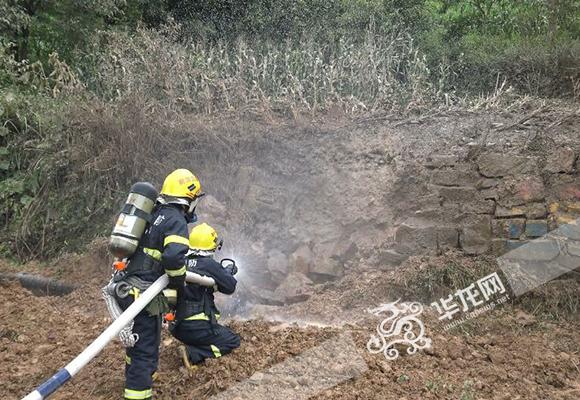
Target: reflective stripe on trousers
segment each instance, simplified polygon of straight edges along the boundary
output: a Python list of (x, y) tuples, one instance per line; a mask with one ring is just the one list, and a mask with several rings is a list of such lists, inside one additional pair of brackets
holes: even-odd
[(219, 348), (214, 345), (210, 345), (210, 347), (213, 353), (215, 358), (218, 358), (222, 356), (221, 351), (220, 352)]
[(127, 399), (133, 399), (137, 400), (148, 399), (152, 397), (152, 389), (139, 390), (125, 389), (124, 394), (124, 398)]

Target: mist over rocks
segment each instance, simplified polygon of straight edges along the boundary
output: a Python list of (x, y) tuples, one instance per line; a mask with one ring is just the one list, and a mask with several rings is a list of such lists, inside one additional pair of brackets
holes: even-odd
[[(225, 251), (243, 256), (252, 286), (270, 291), (268, 303), (285, 302), (287, 287), (292, 286), (292, 291), (305, 291), (309, 285), (339, 279), (348, 273), (366, 269), (391, 269), (411, 255), (438, 254), (449, 249), (458, 249), (468, 254), (501, 253), (514, 246), (514, 241), (525, 243), (543, 232), (580, 216), (580, 184), (577, 169), (569, 170), (571, 151), (576, 158), (580, 151), (580, 135), (577, 130), (561, 129), (551, 133), (554, 143), (550, 146), (524, 146), (529, 140), (527, 134), (516, 128), (499, 132), (493, 128), (494, 124), (509, 124), (510, 119), (494, 114), (442, 117), (427, 119), (421, 126), (347, 123), (342, 127), (308, 124), (280, 127), (274, 131), (260, 124), (211, 128), (214, 133), (228, 138), (227, 145), (238, 149), (216, 174), (213, 164), (201, 159), (195, 169), (202, 178), (210, 195), (200, 208), (202, 218), (214, 222), (224, 229)], [(552, 168), (555, 155), (563, 151), (565, 168)], [(208, 157), (221, 148), (214, 143), (204, 142)], [(470, 132), (475, 145), (463, 141), (464, 132)], [(298, 279), (290, 285), (288, 276), (306, 277)], [(252, 135), (242, 135), (240, 131), (249, 129)]]

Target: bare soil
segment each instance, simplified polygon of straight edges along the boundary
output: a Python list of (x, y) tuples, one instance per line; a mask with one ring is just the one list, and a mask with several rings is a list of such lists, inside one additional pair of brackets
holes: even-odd
[[(332, 284), (320, 285), (317, 292), (307, 302), (284, 308), (267, 307), (262, 310), (262, 319), (229, 320), (228, 324), (242, 335), (242, 347), (232, 354), (217, 360), (210, 360), (192, 374), (183, 368), (177, 351), (178, 345), (165, 331), (163, 335), (159, 375), (155, 385), (156, 399), (207, 399), (250, 378), (255, 386), (270, 384), (262, 380), (262, 371), (347, 332), (351, 334), (368, 369), (362, 374), (316, 394), (313, 399), (574, 399), (580, 398), (580, 324), (576, 318), (554, 320), (522, 310), (519, 305), (505, 304), (445, 333), (433, 312), (423, 314), (428, 335), (432, 340), (432, 348), (414, 355), (405, 354), (393, 361), (386, 361), (382, 354), (371, 355), (365, 347), (381, 318), (366, 313), (365, 309), (393, 300), (397, 296), (422, 290), (422, 283), (415, 282), (420, 271), (463, 262), (470, 270), (488, 261), (451, 254), (438, 257), (412, 258), (395, 273), (360, 274)], [(109, 319), (103, 302), (100, 298), (100, 287), (106, 282), (108, 271), (97, 258), (72, 256), (47, 268), (32, 264), (23, 268), (30, 272), (61, 277), (66, 281), (80, 285), (79, 289), (64, 297), (37, 297), (13, 282), (2, 282), (0, 292), (0, 391), (3, 399), (19, 399), (70, 361), (108, 325)], [(57, 399), (120, 399), (123, 387), (123, 348), (116, 342), (111, 344), (91, 363), (51, 398)], [(0, 271), (12, 272), (14, 267), (2, 264)]]

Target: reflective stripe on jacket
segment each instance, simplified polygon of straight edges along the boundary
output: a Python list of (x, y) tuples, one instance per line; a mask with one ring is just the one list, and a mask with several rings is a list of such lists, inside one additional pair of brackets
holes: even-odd
[(185, 263), (188, 250), (188, 232), (185, 212), (176, 205), (170, 204), (166, 205), (157, 205), (152, 214), (152, 222), (148, 227), (142, 237), (139, 247), (130, 260), (127, 270), (130, 275), (135, 275), (145, 280), (154, 281), (165, 272), (170, 276), (184, 275), (186, 271)]

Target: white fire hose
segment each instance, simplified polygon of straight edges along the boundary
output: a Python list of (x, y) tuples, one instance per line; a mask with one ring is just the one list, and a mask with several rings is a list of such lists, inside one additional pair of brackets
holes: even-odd
[[(68, 364), (26, 396), (21, 400), (41, 400), (46, 398), (66, 382), (74, 376), (85, 366), (116, 336), (128, 325), (132, 323), (133, 319), (150, 303), (152, 299), (160, 293), (168, 284), (168, 276), (165, 274), (159, 278), (148, 288), (110, 325), (86, 348), (74, 359)], [(215, 285), (214, 279), (190, 272), (186, 272), (186, 282), (201, 284), (200, 285), (210, 287)]]

